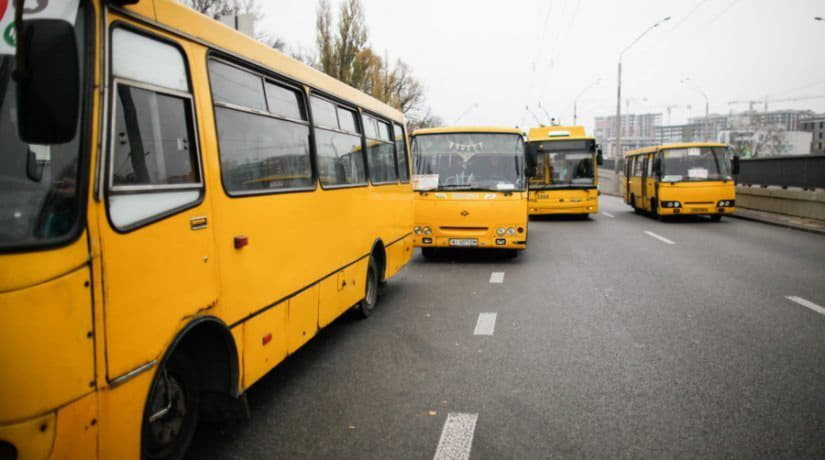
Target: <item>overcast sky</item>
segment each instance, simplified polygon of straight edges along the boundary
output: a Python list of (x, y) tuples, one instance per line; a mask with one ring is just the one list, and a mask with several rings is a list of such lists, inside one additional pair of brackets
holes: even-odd
[[(648, 34), (625, 54), (623, 61), (623, 99), (630, 98), (630, 112), (666, 112), (667, 105), (681, 105), (672, 109), (672, 123), (684, 122), (688, 116), (704, 116), (704, 97), (679, 81), (689, 76), (709, 96), (711, 113), (747, 110), (747, 104), (729, 105), (731, 100), (825, 96), (825, 21), (814, 21), (813, 16), (825, 16), (825, 0), (435, 0), (363, 0), (372, 47), (379, 52), (408, 62), (425, 86), (427, 99), (433, 110), (449, 124), (517, 125), (523, 128), (537, 124), (525, 108), (527, 104), (543, 121), (548, 117), (538, 108), (539, 101), (548, 113), (565, 124), (573, 123), (573, 98), (598, 78), (602, 81), (579, 98), (579, 122), (592, 130), (594, 116), (615, 114), (618, 54), (647, 28), (668, 15), (673, 18)], [(265, 14), (261, 26), (292, 45), (315, 50), (315, 0), (262, 0)], [(770, 108), (800, 108), (825, 112), (825, 97), (817, 99), (770, 104)], [(340, 0), (331, 0), (335, 11)]]

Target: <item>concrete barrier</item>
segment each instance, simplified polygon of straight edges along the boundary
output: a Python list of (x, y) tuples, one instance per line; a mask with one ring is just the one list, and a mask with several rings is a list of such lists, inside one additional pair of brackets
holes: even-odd
[(769, 188), (742, 186), (737, 186), (736, 201), (737, 207), (820, 220), (825, 220), (825, 190), (818, 190), (812, 191), (796, 189)]

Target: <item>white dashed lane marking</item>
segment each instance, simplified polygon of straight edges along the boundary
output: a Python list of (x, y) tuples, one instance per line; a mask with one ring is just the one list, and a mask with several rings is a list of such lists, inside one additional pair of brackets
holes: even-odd
[(469, 459), (478, 414), (460, 413), (449, 413), (443, 427), (440, 439), (434, 456), (434, 460), (465, 460)]
[(497, 313), (480, 313), (477, 322), (474, 332), (474, 335), (483, 335), (492, 336), (494, 332), (496, 319), (497, 319)]
[(489, 282), (491, 283), (498, 284), (503, 283), (504, 277), (504, 272), (492, 272), (490, 278)]
[(812, 302), (800, 297), (796, 296), (786, 296), (787, 299), (821, 314), (825, 315), (825, 308)]
[(615, 216), (612, 214), (608, 212), (602, 211), (604, 212), (600, 212), (604, 215), (610, 218), (614, 218)]
[(662, 236), (657, 234), (650, 231), (645, 231), (644, 233), (665, 243), (671, 245), (675, 245), (676, 243)]

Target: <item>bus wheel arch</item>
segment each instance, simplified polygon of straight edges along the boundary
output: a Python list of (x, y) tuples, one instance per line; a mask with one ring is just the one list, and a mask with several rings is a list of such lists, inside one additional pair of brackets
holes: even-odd
[(245, 395), (239, 395), (239, 368), (237, 348), (229, 328), (216, 317), (201, 317), (192, 321), (179, 332), (160, 360), (148, 393), (143, 412), (141, 434), (141, 458), (176, 458), (188, 448), (199, 420), (216, 421), (237, 418), (247, 418), (249, 414)]

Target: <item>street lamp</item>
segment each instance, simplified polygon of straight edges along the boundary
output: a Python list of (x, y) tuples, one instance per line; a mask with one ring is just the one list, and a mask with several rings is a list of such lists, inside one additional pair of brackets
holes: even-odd
[(576, 126), (577, 124), (577, 103), (580, 97), (587, 91), (593, 87), (599, 84), (602, 78), (597, 78), (595, 81), (586, 87), (575, 97), (573, 107), (573, 125)]
[(709, 128), (709, 100), (705, 92), (701, 90), (696, 82), (688, 77), (681, 80), (681, 84), (685, 85), (699, 93), (703, 96), (706, 102), (705, 107), (705, 117), (703, 125), (703, 134), (704, 138), (703, 141), (707, 141), (707, 139)]
[(618, 175), (618, 167), (619, 159), (622, 155), (621, 148), (621, 130), (622, 126), (621, 119), (621, 105), (622, 61), (623, 55), (649, 32), (663, 23), (670, 20), (670, 15), (649, 27), (644, 31), (619, 54), (618, 67), (617, 101), (616, 122), (616, 141), (614, 161), (614, 172)]

